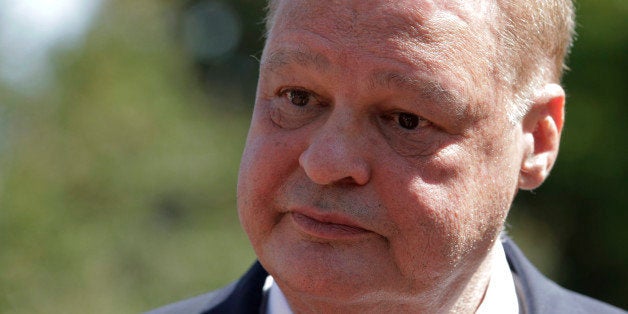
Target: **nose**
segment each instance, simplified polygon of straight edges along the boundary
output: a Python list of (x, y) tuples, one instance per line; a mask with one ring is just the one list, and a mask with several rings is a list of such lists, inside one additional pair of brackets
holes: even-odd
[(332, 114), (323, 126), (315, 130), (306, 149), (301, 154), (299, 158), (300, 165), (310, 179), (320, 185), (344, 184), (365, 185), (370, 180), (371, 172), (370, 166), (365, 157), (368, 152), (364, 132), (360, 132), (358, 123), (347, 121), (346, 116)]

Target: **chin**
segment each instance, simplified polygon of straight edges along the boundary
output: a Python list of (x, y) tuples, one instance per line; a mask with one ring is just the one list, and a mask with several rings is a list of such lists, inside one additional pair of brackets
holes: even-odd
[(382, 247), (381, 243), (372, 239), (363, 243), (355, 243), (346, 245), (307, 241), (296, 237), (288, 238), (279, 236), (279, 241), (270, 241), (257, 252), (261, 263), (273, 277), (285, 294), (324, 300), (341, 300), (345, 302), (359, 301), (368, 295), (377, 291), (388, 290), (392, 287), (392, 283), (398, 283), (404, 280), (395, 272), (395, 267), (385, 254), (373, 252)]
[(368, 282), (362, 275), (352, 275), (337, 268), (333, 269), (327, 265), (311, 263), (303, 263), (303, 264), (270, 271), (278, 285), (286, 295), (297, 295), (301, 298), (308, 298), (322, 301), (326, 300), (333, 303), (334, 300), (346, 303), (357, 302), (363, 299), (365, 295), (370, 294), (378, 288), (372, 283)]

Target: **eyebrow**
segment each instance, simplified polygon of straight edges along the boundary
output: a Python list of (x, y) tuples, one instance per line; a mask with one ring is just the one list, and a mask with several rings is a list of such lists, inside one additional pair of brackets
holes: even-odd
[[(456, 116), (460, 116), (468, 104), (468, 100), (461, 96), (459, 92), (447, 88), (437, 81), (424, 76), (411, 76), (400, 72), (390, 71), (376, 71), (371, 77), (369, 82), (373, 87), (378, 86), (390, 89), (406, 90), (417, 92), (421, 98), (434, 104), (450, 107), (454, 104), (452, 113)], [(268, 57), (262, 60), (261, 66), (267, 70), (273, 72), (277, 71), (284, 67), (294, 64), (305, 67), (312, 67), (318, 70), (325, 71), (331, 67), (331, 61), (323, 54), (308, 50), (292, 49), (280, 49), (270, 53)]]
[(328, 69), (331, 63), (328, 58), (321, 54), (310, 51), (296, 50), (290, 50), (282, 49), (270, 53), (270, 55), (262, 61), (261, 66), (270, 71), (274, 72), (283, 67), (290, 64), (297, 64), (306, 67), (314, 67), (321, 70)]
[(424, 99), (437, 104), (453, 104), (461, 106), (465, 105), (467, 102), (459, 93), (445, 87), (439, 82), (428, 78), (407, 76), (407, 75), (395, 72), (382, 71), (376, 72), (371, 81), (371, 84), (378, 86), (382, 86), (389, 89), (411, 90), (419, 93)]

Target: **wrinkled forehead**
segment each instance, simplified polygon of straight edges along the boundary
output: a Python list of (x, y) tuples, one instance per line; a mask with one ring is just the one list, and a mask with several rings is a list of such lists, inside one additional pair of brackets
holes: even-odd
[[(493, 19), (492, 1), (479, 1), (469, 0), (465, 1), (443, 0), (338, 0), (278, 0), (276, 4), (275, 26), (281, 29), (299, 29), (324, 31), (331, 36), (358, 41), (365, 38), (389, 38), (394, 35), (400, 38), (427, 41), (451, 40), (465, 36), (469, 32), (476, 32), (488, 29)], [(437, 38), (443, 36), (448, 38)]]

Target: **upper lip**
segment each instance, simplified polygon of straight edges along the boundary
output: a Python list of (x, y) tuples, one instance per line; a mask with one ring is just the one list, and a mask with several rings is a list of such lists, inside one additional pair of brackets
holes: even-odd
[(354, 218), (342, 213), (336, 212), (330, 212), (312, 207), (303, 206), (305, 207), (295, 207), (290, 209), (289, 211), (303, 215), (323, 223), (343, 225), (355, 228), (363, 229), (369, 231), (366, 227), (354, 219)]

